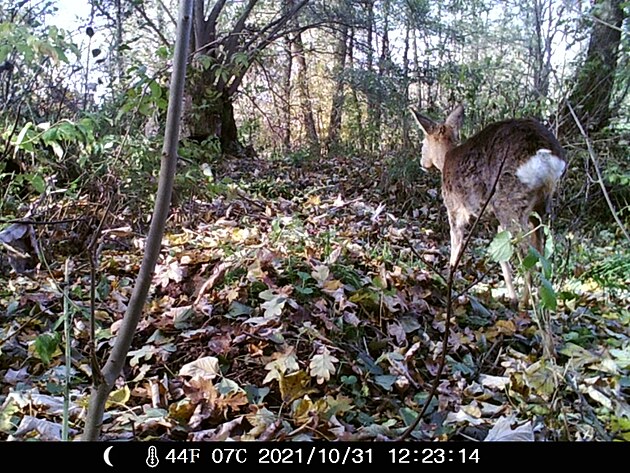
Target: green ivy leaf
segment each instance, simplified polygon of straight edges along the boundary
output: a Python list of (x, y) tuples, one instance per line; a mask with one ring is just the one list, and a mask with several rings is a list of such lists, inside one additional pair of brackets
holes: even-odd
[(543, 274), (545, 278), (550, 279), (552, 274), (552, 267), (551, 263), (548, 258), (545, 257), (541, 255), (540, 257), (540, 261), (542, 266)]
[(19, 421), (18, 416), (20, 409), (17, 405), (13, 400), (9, 399), (8, 403), (4, 403), (0, 408), (0, 432), (9, 433), (15, 429)]
[(539, 252), (532, 247), (529, 247), (529, 250), (527, 255), (524, 259), (522, 264), (524, 269), (528, 270), (534, 267), (539, 260)]
[(391, 390), (397, 378), (396, 376), (392, 375), (379, 375), (375, 376), (375, 383), (387, 391)]
[(36, 174), (29, 177), (29, 181), (31, 185), (35, 190), (37, 192), (41, 194), (45, 193), (46, 185), (45, 181), (43, 178), (40, 174)]
[(229, 312), (227, 315), (230, 318), (234, 318), (243, 315), (249, 315), (253, 312), (252, 308), (244, 304), (237, 301), (235, 301), (231, 304)]
[(35, 348), (37, 353), (41, 359), (46, 365), (50, 363), (54, 353), (57, 349), (60, 341), (60, 333), (49, 334), (51, 333), (46, 333), (37, 337), (35, 344)]
[(161, 88), (157, 82), (153, 81), (152, 81), (148, 84), (151, 94), (152, 99), (157, 99), (161, 97), (162, 93), (162, 92)]
[(509, 231), (505, 230), (498, 233), (488, 247), (488, 254), (492, 261), (499, 263), (509, 261), (513, 254), (513, 247), (511, 243), (511, 235)]
[(557, 304), (557, 297), (556, 293), (551, 284), (544, 276), (541, 276), (541, 280), (542, 284), (540, 288), (540, 295), (543, 307), (544, 307), (550, 310), (556, 310)]

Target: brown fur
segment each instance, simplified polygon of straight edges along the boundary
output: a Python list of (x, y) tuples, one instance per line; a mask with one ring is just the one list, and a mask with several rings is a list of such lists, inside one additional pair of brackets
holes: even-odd
[[(413, 111), (414, 115), (425, 134), (422, 164), (426, 167), (434, 165), (442, 171), (442, 195), (447, 208), (451, 233), (451, 265), (455, 263), (462, 243), (464, 231), (471, 218), (477, 216), (488, 199), (500, 171), (495, 192), (489, 203), (488, 209), (493, 213), (502, 229), (511, 229), (514, 236), (518, 230), (529, 231), (528, 226), (535, 227), (541, 223), (531, 215), (533, 211), (543, 217), (548, 213), (551, 199), (558, 177), (559, 168), (537, 171), (535, 185), (525, 185), (517, 175), (518, 168), (529, 161), (541, 150), (549, 150), (550, 154), (564, 161), (565, 152), (553, 134), (538, 121), (531, 119), (514, 119), (493, 123), (458, 147), (456, 142), (463, 119), (463, 107), (458, 106), (443, 123), (438, 123)], [(531, 243), (541, 254), (543, 250), (543, 232), (539, 229), (532, 233)], [(502, 267), (511, 299), (516, 298), (512, 284), (510, 270), (506, 262)]]

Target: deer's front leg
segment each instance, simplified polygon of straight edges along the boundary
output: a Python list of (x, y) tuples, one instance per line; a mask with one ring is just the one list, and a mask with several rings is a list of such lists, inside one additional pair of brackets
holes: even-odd
[(448, 215), (449, 219), (451, 247), (450, 264), (452, 268), (455, 264), (462, 248), (464, 233), (468, 220), (468, 216), (461, 212), (453, 211), (449, 210)]

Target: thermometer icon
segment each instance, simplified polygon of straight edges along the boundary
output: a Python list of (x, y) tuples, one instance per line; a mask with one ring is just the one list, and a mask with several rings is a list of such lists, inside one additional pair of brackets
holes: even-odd
[(157, 456), (157, 452), (156, 447), (152, 446), (150, 446), (148, 450), (148, 456), (146, 460), (146, 464), (150, 467), (153, 468), (157, 466), (159, 462), (159, 460)]

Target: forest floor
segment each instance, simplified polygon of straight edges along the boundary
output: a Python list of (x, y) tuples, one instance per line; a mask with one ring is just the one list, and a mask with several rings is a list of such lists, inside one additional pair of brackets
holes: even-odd
[[(102, 439), (235, 440), (390, 440), (398, 437), (422, 409), (441, 362), (447, 296), (448, 234), (437, 178), (414, 202), (396, 200), (396, 184), (382, 180), (384, 165), (346, 156), (319, 162), (229, 158), (212, 171), (221, 188), (210, 201), (180, 200), (169, 223), (145, 314), (137, 330), (126, 368), (106, 409)], [(557, 307), (552, 311), (513, 310), (503, 301), (500, 270), (483, 255), (491, 236), (487, 226), (473, 239), (456, 280), (453, 313), (444, 368), (435, 395), (411, 440), (630, 440), (630, 299), (627, 287), (608, 288), (589, 275), (589, 258), (618, 251), (613, 238), (605, 248), (583, 250), (581, 262), (566, 267), (556, 281)], [(60, 253), (47, 255), (49, 267), (26, 274), (4, 271), (0, 278), (0, 439), (60, 439), (65, 369), (64, 317), (71, 317), (72, 374), (70, 412), (71, 438), (81, 433), (90, 392), (91, 372), (89, 357), (90, 267), (83, 254), (68, 259)], [(135, 225), (120, 214), (104, 231), (95, 282), (97, 356), (102, 366), (120, 325), (143, 254), (144, 235), (134, 231)], [(55, 247), (51, 241), (39, 241), (44, 250)], [(64, 239), (59, 232), (45, 238)]]

